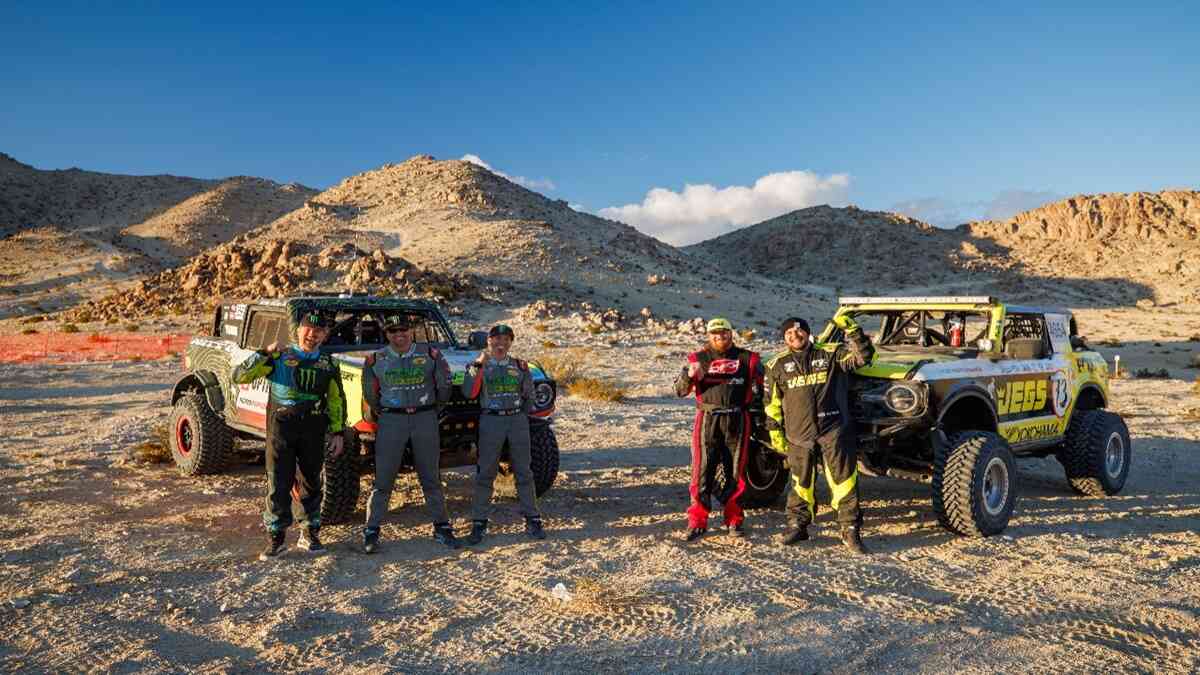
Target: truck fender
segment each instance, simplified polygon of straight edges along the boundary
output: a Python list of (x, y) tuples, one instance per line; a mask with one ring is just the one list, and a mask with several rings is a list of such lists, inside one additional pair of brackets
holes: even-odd
[[(948, 398), (939, 404), (937, 429), (942, 430), (948, 428), (969, 428), (984, 431), (996, 432), (998, 428), (998, 418), (996, 414), (994, 402), (986, 389), (972, 382), (953, 391)], [(961, 404), (967, 404), (970, 411), (979, 419), (960, 420), (955, 416), (947, 417), (948, 413), (957, 408)]]
[(193, 390), (202, 392), (211, 409), (220, 416), (224, 418), (225, 410), (224, 395), (220, 381), (213, 372), (200, 370), (190, 373), (179, 380), (173, 388), (171, 401), (172, 405), (186, 393)]

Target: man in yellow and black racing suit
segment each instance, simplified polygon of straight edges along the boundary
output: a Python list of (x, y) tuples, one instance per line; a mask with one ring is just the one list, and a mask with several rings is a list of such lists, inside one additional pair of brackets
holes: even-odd
[(842, 344), (835, 347), (812, 343), (808, 323), (800, 318), (788, 318), (780, 327), (788, 349), (767, 362), (764, 395), (768, 429), (774, 449), (787, 455), (792, 480), (786, 506), (794, 527), (783, 543), (793, 545), (808, 539), (808, 528), (815, 514), (815, 485), (816, 453), (820, 452), (832, 495), (831, 505), (837, 513), (842, 542), (854, 553), (867, 554), (861, 539), (862, 514), (859, 505), (857, 481), (857, 450), (848, 401), (849, 373), (870, 361), (875, 350), (858, 326), (848, 316), (838, 316), (833, 321), (843, 332)]

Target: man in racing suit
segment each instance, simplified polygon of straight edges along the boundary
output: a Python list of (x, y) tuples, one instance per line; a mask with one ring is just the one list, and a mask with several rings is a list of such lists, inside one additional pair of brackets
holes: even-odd
[(410, 318), (402, 314), (385, 317), (384, 325), (388, 346), (367, 356), (362, 376), (362, 399), (366, 407), (364, 413), (377, 420), (378, 428), (375, 446), (375, 479), (368, 504), (364, 534), (364, 552), (373, 553), (377, 550), (382, 520), (385, 516), (406, 446), (411, 442), (413, 461), (433, 526), (433, 536), (436, 541), (455, 549), (460, 547), (449, 520), (442, 489), (440, 466), (441, 449), (438, 410), (450, 397), (451, 385), (449, 366), (439, 349), (428, 344), (415, 344)]
[(306, 524), (297, 543), (298, 549), (315, 553), (325, 550), (319, 538), (323, 464), (326, 432), (330, 433), (329, 447), (335, 457), (342, 453), (345, 418), (345, 399), (338, 367), (329, 355), (320, 353), (320, 347), (327, 337), (334, 322), (334, 316), (314, 311), (303, 311), (291, 321), (292, 344), (281, 349), (277, 343), (252, 353), (233, 369), (232, 378), (237, 384), (247, 384), (265, 376), (269, 383), (266, 428), (266, 462), (267, 490), (266, 509), (263, 516), (270, 542), (259, 557), (264, 561), (282, 553), (287, 528), (293, 523), (291, 489), (298, 482), (299, 500)]
[[(723, 318), (714, 318), (707, 323), (708, 343), (705, 348), (688, 355), (688, 361), (675, 382), (676, 395), (683, 397), (695, 392), (697, 408), (692, 439), (692, 454), (687, 541), (693, 541), (706, 533), (712, 497), (723, 503), (723, 522), (730, 536), (745, 537), (744, 516), (738, 500), (745, 490), (745, 468), (751, 428), (748, 406), (754, 399), (756, 389), (761, 387), (763, 374), (759, 354), (733, 345), (731, 322)], [(724, 472), (724, 490), (714, 495), (718, 467)]]
[(765, 392), (767, 424), (773, 447), (787, 455), (793, 489), (789, 490), (787, 506), (794, 528), (784, 543), (790, 546), (808, 539), (808, 528), (815, 514), (815, 453), (820, 452), (832, 495), (831, 506), (836, 510), (843, 544), (856, 554), (868, 553), (861, 540), (862, 517), (857, 489), (857, 449), (848, 402), (849, 373), (869, 362), (874, 352), (873, 347), (850, 317), (842, 315), (832, 321), (843, 333), (843, 344), (836, 346), (811, 343), (808, 323), (798, 317), (785, 320), (781, 327), (788, 349), (772, 358), (767, 365)]
[(479, 400), (480, 410), (477, 473), (472, 508), (472, 528), (466, 543), (474, 545), (482, 541), (488, 526), (491, 501), (502, 448), (507, 441), (521, 514), (525, 517), (527, 537), (538, 540), (545, 539), (546, 535), (536, 501), (536, 488), (531, 464), (532, 454), (528, 415), (533, 411), (533, 379), (527, 362), (511, 356), (510, 350), (516, 335), (511, 327), (498, 323), (489, 330), (486, 350), (467, 366), (462, 389), (468, 398)]

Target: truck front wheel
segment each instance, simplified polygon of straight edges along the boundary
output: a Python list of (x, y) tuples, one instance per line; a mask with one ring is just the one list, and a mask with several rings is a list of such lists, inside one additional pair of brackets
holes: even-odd
[(948, 445), (936, 447), (932, 488), (932, 498), (934, 510), (941, 524), (952, 531), (965, 536), (984, 537), (998, 534), (1006, 528), (1015, 506), (1016, 496), (1015, 482), (1016, 468), (1014, 457), (1006, 441), (995, 433), (979, 431), (966, 431), (950, 436)]
[(204, 398), (196, 392), (190, 392), (181, 396), (174, 405), (169, 423), (171, 453), (177, 468), (182, 475), (191, 476), (217, 473), (224, 469), (232, 455), (233, 447), (232, 433), (221, 418), (213, 412)]

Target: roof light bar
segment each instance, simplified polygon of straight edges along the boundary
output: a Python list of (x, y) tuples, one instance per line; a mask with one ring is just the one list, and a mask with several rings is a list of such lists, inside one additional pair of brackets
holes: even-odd
[(997, 300), (990, 296), (924, 296), (902, 297), (865, 297), (839, 297), (839, 304), (844, 305), (875, 304), (970, 304), (974, 305), (983, 304), (997, 304)]

